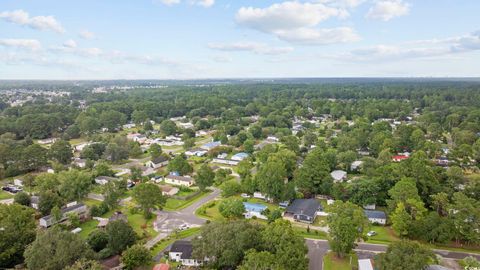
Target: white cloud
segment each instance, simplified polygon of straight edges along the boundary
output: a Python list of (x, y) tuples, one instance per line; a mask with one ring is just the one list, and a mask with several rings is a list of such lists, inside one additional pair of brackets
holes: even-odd
[(220, 63), (229, 63), (233, 61), (232, 57), (231, 57), (227, 55), (217, 55), (213, 57), (212, 56), (213, 61)]
[(325, 4), (329, 6), (335, 7), (346, 8), (354, 8), (366, 2), (366, 0), (317, 0), (317, 2)]
[(84, 39), (91, 40), (89, 39), (93, 39), (95, 38), (95, 34), (93, 32), (86, 30), (82, 30), (81, 32), (80, 30), (79, 36)]
[(324, 29), (302, 28), (291, 30), (281, 31), (277, 31), (277, 35), (280, 39), (288, 41), (293, 43), (297, 43), (307, 45), (322, 45), (340, 43), (352, 42), (360, 40), (360, 38), (352, 28), (346, 27), (337, 27), (339, 28)]
[(74, 40), (70, 39), (66, 41), (63, 44), (64, 47), (71, 48), (76, 48), (77, 46), (76, 42)]
[[(338, 8), (325, 5), (319, 2), (304, 2), (290, 1), (274, 4), (266, 8), (243, 7), (239, 9), (236, 15), (236, 21), (240, 25), (266, 33), (275, 35), (278, 38), (289, 42), (307, 45), (318, 45), (349, 42), (359, 40), (358, 36), (353, 29), (346, 27), (340, 27), (325, 29), (316, 27), (322, 22), (331, 18), (344, 18), (348, 16), (348, 12), (343, 8)], [(353, 5), (357, 1), (352, 1), (348, 4)]]
[(182, 1), (178, 0), (155, 0), (152, 2), (157, 3), (169, 6), (175, 5), (180, 3)]
[(409, 13), (410, 5), (407, 3), (405, 3), (401, 0), (389, 0), (385, 1), (379, 1), (375, 3), (375, 5), (370, 8), (366, 16), (366, 18), (379, 20), (388, 21), (396, 17), (407, 15)]
[(375, 46), (353, 50), (345, 54), (334, 56), (334, 58), (342, 59), (348, 61), (384, 61), (423, 58), (442, 57), (456, 54), (476, 51), (480, 51), (480, 33), (473, 33), (461, 36), (442, 39), (422, 40), (405, 42), (397, 45), (385, 45), (383, 44)]
[(30, 39), (0, 39), (0, 46), (8, 47), (25, 49), (33, 51), (36, 51), (41, 49), (41, 44), (38, 40)]
[(211, 49), (222, 51), (243, 51), (252, 52), (258, 54), (275, 55), (288, 53), (294, 50), (292, 47), (273, 47), (263, 43), (253, 42), (236, 42), (232, 43), (211, 43), (207, 45)]
[(16, 10), (14, 11), (7, 11), (0, 13), (0, 17), (9, 22), (20, 25), (29, 27), (34, 29), (43, 30), (50, 30), (59, 33), (64, 33), (65, 31), (61, 24), (52, 16), (38, 16), (32, 17), (26, 12), (22, 10)]
[(205, 7), (210, 7), (214, 5), (215, 4), (215, 0), (190, 0), (191, 4), (200, 6)]

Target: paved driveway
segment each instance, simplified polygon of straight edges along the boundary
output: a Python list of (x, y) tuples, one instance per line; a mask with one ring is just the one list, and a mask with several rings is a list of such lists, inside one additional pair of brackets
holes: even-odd
[(162, 239), (166, 237), (177, 229), (183, 224), (186, 224), (190, 227), (199, 227), (203, 225), (206, 221), (206, 220), (195, 215), (195, 211), (204, 204), (208, 202), (213, 200), (219, 196), (221, 192), (219, 189), (215, 189), (206, 196), (198, 200), (189, 206), (183, 209), (176, 211), (156, 211), (157, 218), (156, 223), (157, 224), (156, 228), (159, 233), (158, 235), (147, 242), (145, 246), (148, 248), (152, 247), (154, 245)]

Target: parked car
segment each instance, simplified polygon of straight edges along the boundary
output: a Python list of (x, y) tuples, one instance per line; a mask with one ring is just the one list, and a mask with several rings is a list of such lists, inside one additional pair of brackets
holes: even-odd
[(179, 226), (179, 230), (181, 230), (181, 231), (189, 229), (189, 225), (185, 223)]
[(378, 234), (374, 231), (369, 231), (367, 234), (368, 237), (371, 237), (376, 235)]
[(250, 195), (246, 194), (247, 193), (242, 193), (241, 196), (243, 198), (250, 198)]

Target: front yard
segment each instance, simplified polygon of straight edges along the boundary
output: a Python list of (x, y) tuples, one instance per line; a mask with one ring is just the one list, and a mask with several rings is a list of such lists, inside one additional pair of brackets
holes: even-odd
[(358, 267), (358, 259), (356, 255), (357, 254), (352, 254), (343, 258), (339, 258), (332, 252), (330, 252), (324, 256), (323, 261), (323, 269), (326, 270), (348, 270), (357, 269)]

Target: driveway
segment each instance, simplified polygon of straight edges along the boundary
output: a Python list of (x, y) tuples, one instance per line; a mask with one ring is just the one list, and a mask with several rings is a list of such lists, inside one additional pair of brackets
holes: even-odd
[(157, 224), (156, 229), (159, 233), (157, 236), (148, 241), (145, 245), (148, 249), (154, 245), (162, 239), (166, 237), (177, 229), (183, 224), (186, 224), (190, 227), (199, 227), (203, 225), (206, 221), (206, 219), (200, 218), (195, 215), (195, 211), (204, 204), (208, 202), (213, 200), (219, 196), (221, 192), (219, 189), (214, 188), (213, 191), (206, 196), (196, 201), (192, 204), (185, 208), (177, 211), (156, 211), (155, 214), (157, 215), (156, 224)]

